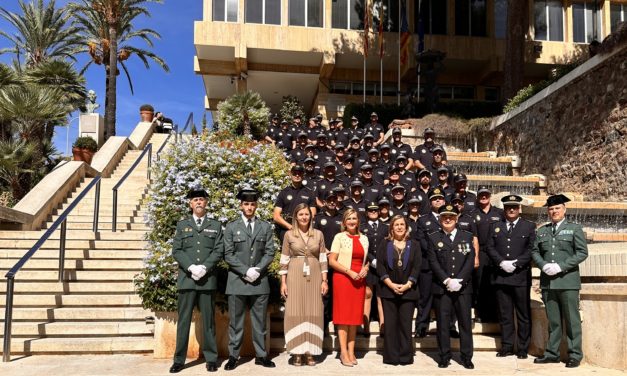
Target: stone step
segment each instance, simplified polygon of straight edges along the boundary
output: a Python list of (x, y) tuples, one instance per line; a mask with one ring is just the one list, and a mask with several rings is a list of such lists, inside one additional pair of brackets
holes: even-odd
[(494, 158), (498, 155), (495, 151), (473, 152), (450, 151), (447, 151), (447, 158), (460, 157), (477, 157), (490, 158)]
[(125, 353), (149, 353), (153, 351), (154, 345), (154, 339), (150, 336), (131, 337), (123, 336), (118, 337), (84, 338), (79, 339), (73, 338), (14, 338), (11, 342), (11, 355), (52, 354), (102, 354)]
[[(500, 334), (501, 331), (499, 323), (474, 323), (472, 328), (474, 334)], [(271, 320), (271, 332), (274, 335), (282, 335), (284, 330), (282, 318), (278, 317)], [(380, 331), (379, 323), (372, 321), (369, 326), (371, 336), (375, 336), (379, 335)], [(331, 334), (335, 334), (335, 328), (332, 322), (329, 326), (329, 331)], [(432, 330), (435, 330), (435, 322), (432, 326)]]
[[(123, 238), (119, 240), (66, 240), (66, 249), (143, 249), (145, 245), (145, 242), (140, 240), (127, 240)], [(35, 241), (29, 240), (22, 240), (0, 239), (0, 248), (4, 249), (17, 248), (29, 248), (34, 245)], [(48, 240), (40, 247), (46, 249), (55, 249), (59, 247), (59, 240), (53, 240)]]
[[(144, 223), (143, 215), (135, 215), (135, 213), (130, 213), (124, 214), (118, 213), (117, 221), (119, 225), (120, 224), (129, 222), (136, 223)], [(93, 223), (93, 211), (89, 214), (79, 214), (79, 215), (72, 213), (67, 218), (69, 222), (86, 222)], [(105, 214), (99, 213), (99, 222), (111, 222), (112, 218), (112, 213)], [(61, 215), (52, 215), (49, 217), (51, 223), (57, 220)]]
[[(97, 270), (86, 270), (66, 269), (64, 272), (64, 281), (68, 282), (77, 281), (106, 281), (107, 283), (111, 281), (128, 281), (133, 279), (142, 269), (138, 269), (129, 271)], [(31, 281), (56, 281), (58, 278), (58, 270), (35, 270), (21, 269), (18, 273), (19, 280), (24, 282)], [(3, 274), (8, 271), (8, 268), (4, 269), (0, 269), (0, 272)]]
[[(121, 240), (121, 238), (128, 240), (143, 240), (147, 232), (145, 231), (128, 231), (123, 234), (125, 235), (115, 234), (109, 231), (97, 232), (77, 230), (66, 230), (66, 240)], [(24, 240), (38, 240), (44, 235), (45, 231), (0, 231), (0, 239), (11, 239), (15, 240), (19, 239)], [(56, 230), (50, 237), (49, 239), (60, 239), (60, 230)]]
[[(152, 230), (147, 224), (143, 223), (118, 223), (118, 231), (147, 231)], [(87, 230), (91, 231), (93, 225), (92, 222), (75, 222), (67, 221), (67, 230)], [(112, 223), (110, 222), (99, 222), (99, 230), (103, 231), (107, 230), (110, 231), (112, 227)], [(46, 222), (42, 227), (44, 229), (50, 228), (48, 227), (52, 225), (52, 222)]]
[[(142, 260), (100, 260), (66, 259), (64, 264), (66, 271), (75, 270), (138, 270), (142, 268), (143, 264)], [(59, 264), (58, 259), (30, 259), (21, 270), (24, 271), (33, 271), (37, 269), (57, 269)], [(0, 270), (9, 269), (19, 260), (17, 258), (13, 259), (0, 259)]]
[[(66, 249), (65, 255), (66, 259), (91, 260), (99, 259), (104, 260), (120, 260), (124, 259), (131, 260), (142, 260), (146, 254), (146, 250), (131, 250), (109, 249)], [(54, 259), (58, 260), (59, 254), (58, 246), (56, 249), (40, 249), (32, 256), (31, 260), (40, 259)], [(19, 259), (29, 250), (25, 248), (19, 249), (0, 249), (0, 258), (4, 258)]]
[[(152, 316), (151, 312), (140, 307), (60, 307), (62, 308), (52, 307), (48, 308), (42, 307), (36, 307), (32, 308), (18, 308), (13, 310), (13, 320), (93, 320), (97, 321), (110, 320), (120, 320), (124, 321), (135, 320), (143, 320), (148, 316)], [(0, 317), (5, 317), (5, 308), (0, 308)]]
[[(129, 207), (123, 208), (118, 207), (117, 214), (119, 216), (128, 216), (144, 218), (147, 212), (144, 210)], [(69, 217), (86, 216), (93, 216), (94, 209), (92, 204), (83, 208), (77, 207), (70, 213)], [(107, 207), (99, 207), (99, 217), (111, 217), (113, 213), (112, 207), (108, 205)], [(52, 215), (58, 217), (64, 211), (62, 210), (58, 210)]]
[(491, 163), (496, 163), (511, 164), (514, 159), (512, 156), (496, 157), (481, 155), (475, 155), (475, 153), (469, 154), (467, 153), (463, 155), (447, 155), (448, 161), (450, 165), (455, 165), (459, 162), (471, 162), (484, 163), (482, 162)]
[[(38, 322), (14, 322), (11, 327), (12, 335), (12, 340), (20, 336), (25, 336), (32, 337), (36, 336), (59, 337), (86, 337), (90, 336), (97, 337), (126, 336), (150, 336), (154, 333), (153, 325), (147, 325), (144, 321), (126, 322), (100, 322), (96, 321), (82, 322), (49, 322), (42, 321)], [(0, 323), (0, 334), (4, 329), (4, 323)]]
[[(17, 293), (41, 294), (46, 293), (87, 293), (91, 294), (98, 293), (122, 293), (129, 294), (134, 293), (135, 289), (134, 285), (132, 281), (108, 281), (104, 284), (102, 281), (92, 282), (77, 281), (71, 282), (40, 282), (34, 283), (26, 281), (21, 281), (20, 274), (19, 272), (16, 277), (16, 282), (13, 289)], [(0, 294), (6, 293), (6, 283), (0, 283)]]
[[(14, 295), (14, 307), (33, 306), (58, 307), (63, 306), (67, 307), (74, 306), (98, 306), (103, 307), (107, 306), (114, 307), (124, 307), (133, 306), (140, 307), (142, 303), (140, 297), (135, 294), (98, 294), (94, 295), (84, 294), (66, 294), (55, 293), (51, 294), (18, 294)], [(0, 307), (5, 307), (5, 299), (0, 299)]]

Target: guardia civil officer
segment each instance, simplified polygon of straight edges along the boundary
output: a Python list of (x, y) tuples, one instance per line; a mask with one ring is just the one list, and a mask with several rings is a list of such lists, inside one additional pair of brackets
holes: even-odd
[(232, 370), (236, 368), (244, 333), (244, 322), (247, 308), (251, 316), (252, 340), (256, 355), (255, 364), (267, 367), (275, 367), (274, 363), (268, 359), (265, 346), (266, 326), (266, 318), (270, 289), (268, 279), (268, 267), (274, 258), (275, 246), (272, 229), (269, 223), (256, 217), (258, 194), (255, 190), (248, 188), (240, 191), (237, 196), (240, 201), (241, 217), (227, 224), (224, 233), (224, 240), (225, 260), (229, 268), (226, 292), (228, 296), (229, 326), (229, 358), (224, 368), (226, 370)]
[[(565, 203), (570, 201), (566, 196), (559, 194), (548, 197), (546, 204), (550, 222), (538, 229), (532, 252), (532, 258), (536, 264), (542, 271), (540, 278), (540, 286), (549, 324), (549, 336), (543, 357), (534, 359), (534, 363), (558, 363), (560, 359), (560, 341), (565, 330), (568, 340), (568, 359), (565, 366), (571, 368), (578, 367), (583, 357), (581, 321), (579, 310), (579, 292), (581, 285), (579, 266), (588, 256), (588, 251), (584, 233), (581, 225), (570, 222), (565, 219), (566, 209)], [(566, 327), (562, 329), (562, 321)]]
[[(504, 206), (505, 220), (495, 223), (490, 230), (487, 246), (487, 252), (496, 267), (492, 276), (492, 283), (495, 287), (497, 303), (501, 328), (501, 348), (495, 356), (499, 357), (514, 355), (514, 346), (517, 347), (516, 354), (519, 359), (526, 359), (531, 335), (530, 287), (531, 283), (531, 253), (535, 239), (535, 224), (520, 217), (522, 197), (517, 195), (509, 195), (500, 199)], [(517, 337), (515, 332), (517, 326)]]
[(223, 256), (223, 234), (220, 222), (207, 217), (206, 207), (208, 194), (205, 190), (191, 190), (187, 196), (192, 212), (191, 216), (178, 222), (172, 248), (172, 254), (178, 265), (178, 278), (177, 282), (178, 294), (177, 306), (178, 314), (176, 344), (173, 363), (170, 369), (170, 373), (178, 373), (183, 369), (186, 358), (192, 314), (194, 307), (199, 306), (203, 327), (203, 340), (201, 347), (206, 363), (206, 367), (209, 372), (217, 372), (217, 347), (215, 337), (214, 309), (217, 284), (214, 268)]
[(472, 280), (475, 252), (473, 245), (473, 235), (469, 232), (456, 228), (458, 212), (454, 206), (447, 204), (439, 208), (439, 222), (442, 229), (428, 234), (428, 259), (433, 275), (432, 292), (434, 296), (434, 307), (436, 312), (437, 330), (437, 339), (439, 351), (438, 368), (445, 368), (449, 366), (451, 357), (450, 334), (450, 328), (453, 312), (458, 319), (460, 336), (460, 350), (462, 366), (468, 369), (475, 368), (472, 362), (473, 350), (473, 343), (471, 322)]

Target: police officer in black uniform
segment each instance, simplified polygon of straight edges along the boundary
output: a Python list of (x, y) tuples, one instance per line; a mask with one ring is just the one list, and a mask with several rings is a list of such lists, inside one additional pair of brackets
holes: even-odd
[(384, 143), (380, 145), (379, 149), (380, 153), (379, 158), (379, 163), (384, 166), (388, 169), (395, 165), (394, 164), (394, 160), (391, 151), (392, 149), (389, 143)]
[(417, 240), (418, 222), (420, 215), (420, 208), (422, 201), (422, 197), (414, 194), (409, 197), (407, 201), (408, 209), (407, 221), (411, 231), (409, 235)]
[(364, 128), (366, 132), (372, 134), (374, 137), (374, 145), (375, 147), (383, 143), (384, 139), (385, 129), (383, 125), (378, 122), (378, 115), (375, 111), (370, 114), (370, 122)]
[(364, 138), (365, 132), (360, 126), (359, 128), (359, 121), (356, 116), (352, 116), (351, 119), (351, 124), (348, 130), (350, 133), (350, 138), (357, 136), (360, 140)]
[(383, 198), (378, 201), (379, 211), (379, 221), (385, 224), (388, 224), (388, 222), (391, 218), (390, 206), (390, 202), (388, 198), (385, 196)]
[(375, 181), (373, 177), (373, 166), (368, 163), (361, 165), (360, 170), (361, 170), (359, 178), (363, 183), (364, 194), (363, 194), (365, 202), (373, 202), (377, 203), (379, 199), (383, 196), (383, 186)]
[(399, 128), (394, 128), (392, 131), (392, 138), (393, 142), (391, 146), (391, 157), (394, 161), (400, 155), (404, 155), (408, 160), (407, 165), (411, 166), (413, 163), (412, 157), (413, 153), (411, 146), (402, 142), (402, 130)]
[(355, 179), (350, 184), (349, 193), (349, 197), (344, 202), (344, 206), (356, 210), (360, 217), (360, 222), (366, 218), (366, 202), (363, 197), (363, 183), (359, 180)]
[(313, 191), (302, 184), (304, 173), (304, 168), (299, 165), (293, 165), (290, 171), (291, 185), (280, 191), (277, 197), (273, 211), (273, 219), (275, 223), (279, 238), (282, 244), (284, 235), (287, 230), (291, 229), (291, 224), (293, 211), (299, 203), (306, 203), (310, 208), (314, 216), (316, 212), (315, 196)]
[(434, 307), (436, 312), (437, 330), (437, 339), (439, 351), (438, 368), (445, 368), (449, 366), (451, 357), (450, 334), (449, 329), (453, 313), (458, 317), (460, 332), (460, 348), (462, 367), (469, 369), (475, 368), (472, 362), (473, 347), (471, 311), (472, 295), (472, 274), (474, 262), (475, 252), (472, 242), (473, 234), (457, 228), (457, 220), (458, 212), (452, 205), (448, 204), (439, 208), (439, 217), (440, 229), (428, 235), (428, 258), (433, 274), (432, 292), (434, 296)]
[(421, 217), (423, 215), (429, 214), (431, 211), (429, 196), (428, 194), (431, 189), (431, 180), (432, 174), (428, 169), (423, 169), (417, 172), (417, 188), (415, 192), (416, 196), (421, 198), (420, 213)]
[(446, 162), (447, 158), (446, 153), (442, 147), (434, 142), (435, 138), (435, 132), (433, 128), (429, 127), (423, 131), (424, 143), (421, 145), (419, 145), (415, 148), (413, 160), (414, 160), (414, 165), (417, 169), (421, 169), (426, 168), (433, 163), (433, 154), (434, 148), (439, 147), (442, 149), (442, 160)]
[[(438, 145), (432, 148), (431, 157), (432, 163), (425, 167), (430, 170), (434, 175), (440, 173), (441, 169), (447, 169), (448, 175), (446, 185), (453, 185), (453, 170), (445, 163), (443, 158), (444, 154), (444, 149)], [(440, 177), (435, 181), (439, 184), (445, 186)]]
[[(526, 359), (530, 342), (531, 330), (530, 290), (531, 282), (531, 254), (536, 236), (535, 224), (520, 217), (523, 198), (517, 195), (509, 195), (500, 199), (504, 206), (505, 221), (494, 223), (490, 229), (487, 246), (487, 252), (495, 267), (492, 278), (492, 282), (496, 290), (496, 299), (499, 311), (499, 319), (502, 331), (501, 336), (501, 348), (495, 356), (499, 357), (514, 355), (514, 346), (517, 345), (516, 355), (520, 359)], [(515, 327), (517, 327), (517, 340), (516, 342)]]
[(381, 163), (380, 164), (379, 157), (379, 150), (376, 148), (371, 148), (368, 152), (368, 161), (367, 163), (373, 166), (373, 178), (375, 182), (382, 185), (384, 181), (387, 174), (387, 167)]
[(306, 152), (305, 148), (307, 145), (307, 134), (304, 132), (299, 132), (296, 145), (293, 150), (290, 151), (290, 162), (293, 164), (301, 164), (306, 157)]
[(320, 172), (317, 168), (315, 159), (311, 158), (312, 157), (307, 157), (303, 163), (305, 171), (302, 184), (310, 189), (315, 193), (317, 185), (317, 182), (321, 180)]
[(406, 189), (409, 194), (415, 191), (417, 187), (416, 178), (415, 174), (412, 172), (407, 170), (406, 167), (408, 163), (408, 159), (403, 153), (396, 158), (396, 164), (400, 171), (400, 182)]
[(476, 208), (476, 202), (477, 196), (473, 193), (467, 191), (467, 184), (468, 180), (465, 174), (461, 173), (457, 173), (453, 179), (453, 183), (455, 191), (451, 193), (447, 196), (447, 201), (451, 202), (450, 201), (451, 196), (455, 193), (459, 193), (463, 197), (464, 201), (464, 212), (468, 212), (472, 213)]
[(322, 207), (323, 203), (324, 197), (327, 197), (328, 192), (341, 183), (340, 181), (336, 179), (336, 174), (337, 168), (334, 162), (325, 162), (323, 169), (323, 174), (321, 179), (316, 182), (316, 202), (318, 207)]
[(337, 179), (345, 185), (348, 186), (352, 181), (356, 179), (357, 175), (354, 165), (355, 161), (354, 157), (350, 153), (344, 157), (342, 168), (343, 167), (342, 173), (338, 172)]
[(409, 210), (408, 206), (406, 202), (407, 197), (406, 193), (407, 191), (403, 185), (397, 184), (391, 190), (391, 195), (390, 216), (401, 215), (407, 217)]

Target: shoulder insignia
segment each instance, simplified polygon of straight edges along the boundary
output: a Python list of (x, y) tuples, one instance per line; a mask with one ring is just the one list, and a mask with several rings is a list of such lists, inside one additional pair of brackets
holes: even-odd
[(327, 220), (325, 219), (321, 219), (320, 223), (322, 224), (320, 225), (324, 225), (323, 226), (327, 224)]
[(431, 224), (430, 220), (429, 222), (428, 220), (425, 224), (426, 226), (430, 226)]

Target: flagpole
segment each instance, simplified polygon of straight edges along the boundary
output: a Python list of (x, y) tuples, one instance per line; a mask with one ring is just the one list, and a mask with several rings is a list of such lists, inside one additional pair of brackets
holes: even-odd
[[(417, 90), (416, 103), (420, 103), (420, 86), (421, 66), (420, 62), (418, 59), (416, 68), (417, 72)], [(422, 16), (423, 16), (421, 12), (422, 10), (421, 6), (422, 0), (418, 0), (418, 4), (419, 18), (416, 22), (422, 22)], [(420, 54), (420, 47), (421, 37), (419, 33), (418, 38), (419, 47), (417, 49)], [(424, 27), (422, 25), (418, 25), (417, 29), (420, 34), (421, 30), (420, 27)], [(424, 29), (422, 32), (424, 33)]]
[(366, 101), (366, 57), (364, 54), (363, 71), (363, 102), (365, 105)]
[(383, 102), (383, 96), (382, 92), (383, 82), (383, 57), (381, 57), (380, 60), (380, 104), (384, 103)]
[(398, 65), (397, 88), (397, 105), (400, 106), (400, 96), (401, 86), (400, 82), (401, 78), (401, 4), (402, 0), (399, 0), (398, 17)]

